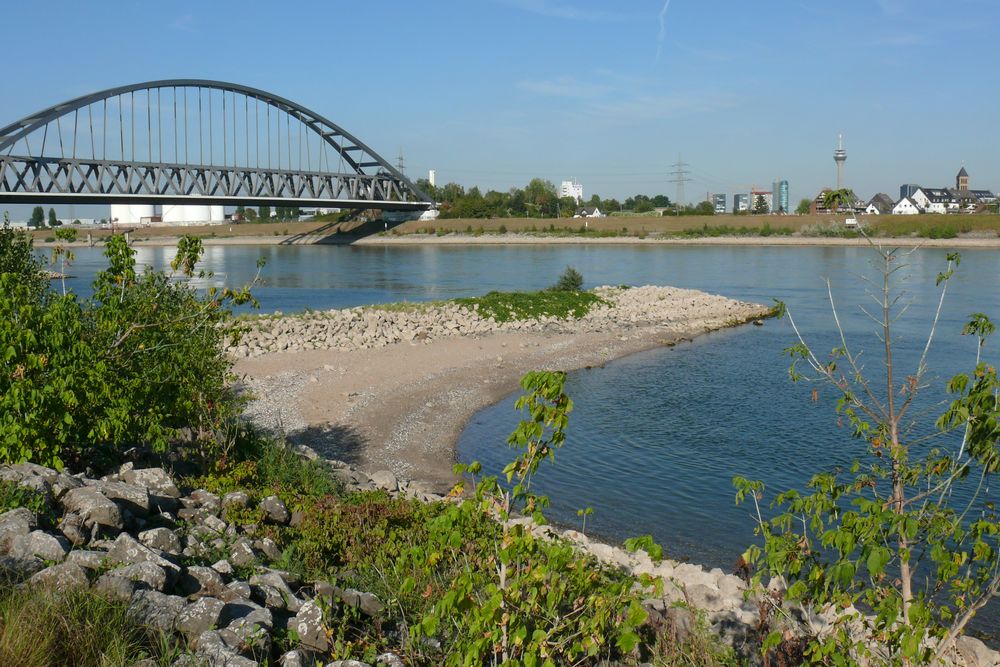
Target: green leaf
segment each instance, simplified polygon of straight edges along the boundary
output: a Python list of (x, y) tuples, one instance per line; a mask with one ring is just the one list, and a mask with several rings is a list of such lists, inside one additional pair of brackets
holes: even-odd
[(616, 646), (624, 653), (631, 653), (641, 641), (639, 635), (632, 631), (628, 631), (619, 635), (616, 641)]
[(866, 563), (867, 568), (872, 575), (877, 575), (882, 573), (891, 556), (889, 549), (882, 547), (873, 547), (869, 553)]

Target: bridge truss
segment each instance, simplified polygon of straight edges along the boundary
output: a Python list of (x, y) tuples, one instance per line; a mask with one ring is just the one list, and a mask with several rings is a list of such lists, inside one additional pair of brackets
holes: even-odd
[(424, 210), (433, 204), (431, 198), (369, 147), (324, 117), (289, 100), (243, 85), (207, 80), (181, 79), (148, 82), (100, 91), (49, 108), (0, 129), (0, 202), (213, 204), (234, 205), (319, 206), (397, 210)]

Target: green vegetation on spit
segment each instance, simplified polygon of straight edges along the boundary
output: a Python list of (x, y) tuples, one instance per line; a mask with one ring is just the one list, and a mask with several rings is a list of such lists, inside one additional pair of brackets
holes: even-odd
[(533, 292), (490, 292), (481, 297), (462, 298), (454, 299), (456, 303), (475, 309), (484, 317), (493, 317), (496, 321), (501, 323), (519, 320), (529, 320), (552, 316), (562, 319), (578, 319), (586, 315), (594, 306), (606, 303), (603, 299), (591, 292), (573, 292), (548, 290)]

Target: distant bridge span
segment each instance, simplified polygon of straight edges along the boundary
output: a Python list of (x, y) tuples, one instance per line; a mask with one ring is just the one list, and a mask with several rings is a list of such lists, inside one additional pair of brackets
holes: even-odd
[(290, 100), (244, 85), (209, 80), (177, 79), (140, 83), (99, 91), (45, 109), (0, 129), (0, 202), (33, 203), (111, 203), (315, 206), (396, 210), (422, 210), (431, 207), (432, 199), (368, 146), (326, 118)]

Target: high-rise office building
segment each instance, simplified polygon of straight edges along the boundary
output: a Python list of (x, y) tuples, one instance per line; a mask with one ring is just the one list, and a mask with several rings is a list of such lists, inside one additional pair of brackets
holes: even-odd
[(789, 186), (787, 180), (779, 179), (772, 184), (772, 212), (789, 213)]
[(723, 214), (727, 213), (726, 204), (727, 197), (726, 194), (712, 194), (712, 201), (714, 208), (715, 214)]

